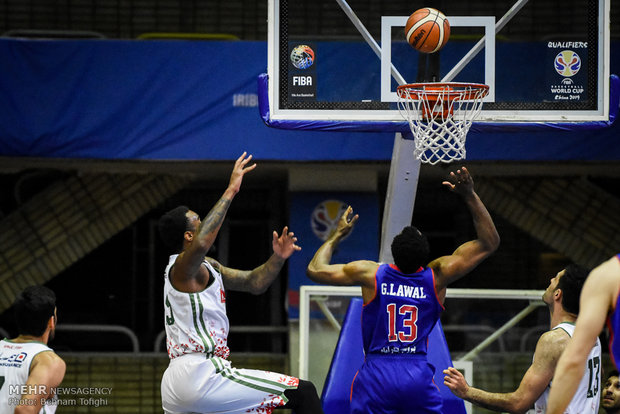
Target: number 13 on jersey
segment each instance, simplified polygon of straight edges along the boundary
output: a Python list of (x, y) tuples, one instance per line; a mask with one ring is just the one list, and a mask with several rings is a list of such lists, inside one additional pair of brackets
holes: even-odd
[[(403, 342), (414, 342), (417, 338), (417, 328), (416, 324), (418, 316), (418, 307), (411, 305), (401, 305), (397, 310), (395, 302), (387, 305), (388, 321), (388, 338), (390, 342), (394, 342), (398, 341)], [(398, 315), (404, 316), (400, 319)]]

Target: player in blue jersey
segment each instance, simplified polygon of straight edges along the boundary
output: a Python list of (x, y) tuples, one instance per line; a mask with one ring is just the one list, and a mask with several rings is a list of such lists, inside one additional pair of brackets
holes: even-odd
[(362, 329), (365, 361), (354, 379), (351, 390), (351, 413), (377, 413), (406, 414), (441, 413), (442, 401), (438, 388), (433, 382), (434, 367), (426, 359), (428, 336), (438, 319), (442, 310), (447, 286), (472, 270), (497, 249), (500, 240), (491, 216), (474, 190), (473, 178), (464, 167), (451, 174), (444, 185), (461, 196), (470, 210), (478, 238), (462, 244), (450, 255), (440, 257), (428, 263), (429, 247), (425, 236), (413, 226), (407, 226), (394, 239), (391, 246), (394, 264), (383, 264), (366, 260), (355, 261), (345, 264), (330, 264), (333, 252), (341, 240), (351, 232), (358, 217), (349, 206), (340, 219), (336, 230), (318, 250), (307, 268), (307, 275), (315, 282), (334, 285), (361, 285), (364, 304), (362, 315)]
[(620, 343), (617, 335), (620, 334), (620, 309), (618, 305), (620, 289), (620, 254), (617, 254), (594, 269), (587, 278), (580, 297), (580, 311), (572, 339), (558, 362), (554, 379), (549, 396), (547, 414), (562, 414), (577, 389), (580, 380), (583, 375), (585, 364), (589, 350), (602, 331), (606, 321), (609, 329), (610, 340), (609, 351), (616, 368), (620, 362)]

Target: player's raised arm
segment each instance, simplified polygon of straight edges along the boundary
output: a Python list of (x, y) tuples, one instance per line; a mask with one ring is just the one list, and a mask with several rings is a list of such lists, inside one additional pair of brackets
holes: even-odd
[(498, 248), (500, 242), (500, 238), (490, 214), (479, 197), (474, 190), (473, 178), (464, 166), (455, 172), (451, 172), (449, 177), (443, 184), (463, 198), (472, 216), (477, 238), (461, 245), (451, 255), (441, 257), (432, 261), (429, 265), (436, 273), (437, 291), (439, 292), (449, 284), (465, 275), (472, 270)]
[(188, 218), (190, 227), (184, 236), (189, 245), (177, 258), (172, 275), (174, 282), (180, 285), (192, 280), (199, 276), (199, 270), (206, 254), (213, 244), (232, 201), (240, 189), (244, 175), (256, 168), (256, 163), (248, 165), (252, 159), (252, 155), (247, 156), (245, 151), (235, 162), (228, 186), (221, 197), (205, 218), (201, 222), (197, 215), (190, 211)]
[(360, 285), (374, 288), (374, 282), (370, 278), (378, 266), (375, 262), (362, 260), (344, 264), (331, 264), (332, 255), (341, 240), (352, 231), (355, 224), (359, 217), (358, 215), (353, 213), (353, 208), (349, 205), (340, 218), (336, 229), (317, 251), (308, 266), (306, 272), (308, 277), (315, 282), (324, 284), (349, 286), (352, 285)]
[(223, 266), (215, 260), (208, 258), (209, 261), (222, 275), (225, 287), (228, 289), (248, 292), (254, 294), (259, 294), (264, 293), (277, 277), (287, 259), (295, 252), (301, 250), (301, 247), (296, 244), (297, 240), (293, 232), (289, 231), (288, 227), (284, 227), (280, 236), (275, 230), (273, 233), (272, 243), (273, 253), (265, 263), (252, 270), (241, 270), (230, 268)]

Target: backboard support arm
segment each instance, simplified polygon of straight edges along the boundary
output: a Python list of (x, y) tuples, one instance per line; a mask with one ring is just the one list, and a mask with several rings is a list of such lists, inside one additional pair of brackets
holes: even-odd
[(411, 224), (418, 184), (421, 161), (414, 157), (415, 143), (413, 139), (404, 139), (401, 133), (396, 133), (395, 137), (387, 191), (382, 222), (381, 242), (379, 256), (379, 262), (392, 263), (393, 259), (391, 252), (391, 243), (394, 237), (399, 234), (404, 227)]
[[(364, 39), (379, 58), (381, 60), (381, 50), (378, 44), (352, 9), (345, 0), (335, 0), (356, 28), (360, 33)], [(404, 78), (398, 71), (392, 63), (391, 66), (391, 74), (400, 86), (406, 83)]]
[[(442, 80), (442, 82), (451, 82), (469, 63), (482, 49), (485, 43), (486, 34), (475, 45), (452, 69)], [(529, 0), (518, 0), (500, 20), (495, 24), (495, 34), (496, 34), (527, 4)]]

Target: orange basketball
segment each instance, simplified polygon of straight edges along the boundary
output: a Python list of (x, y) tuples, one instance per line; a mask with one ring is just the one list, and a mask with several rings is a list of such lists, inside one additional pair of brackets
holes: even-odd
[(433, 53), (438, 51), (445, 45), (449, 38), (450, 34), (450, 26), (448, 21), (443, 13), (433, 8), (426, 7), (418, 10), (411, 14), (406, 23), (405, 30), (406, 39), (411, 46), (417, 50), (424, 53)]

